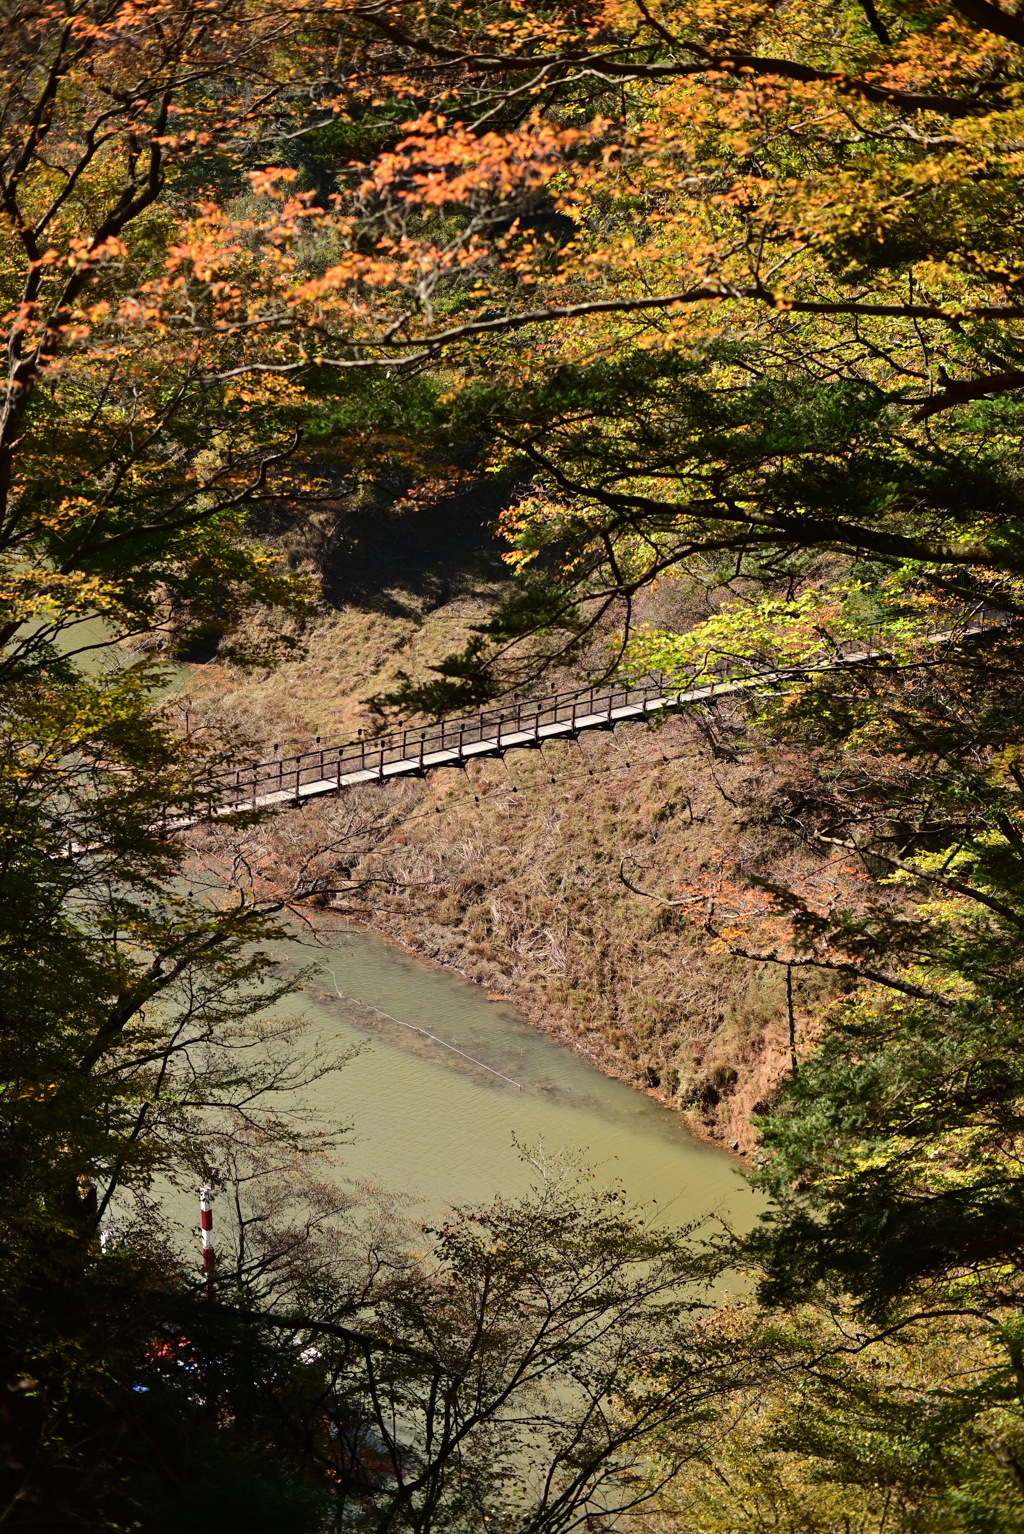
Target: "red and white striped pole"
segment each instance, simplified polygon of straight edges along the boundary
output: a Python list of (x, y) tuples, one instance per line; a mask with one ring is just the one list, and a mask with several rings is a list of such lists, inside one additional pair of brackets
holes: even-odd
[(208, 1299), (212, 1300), (214, 1296), (215, 1258), (213, 1234), (213, 1210), (212, 1189), (204, 1185), (199, 1191), (202, 1254)]

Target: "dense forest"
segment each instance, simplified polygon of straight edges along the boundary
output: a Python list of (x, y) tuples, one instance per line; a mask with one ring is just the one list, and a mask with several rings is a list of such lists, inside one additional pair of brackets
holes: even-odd
[[(37, 0), (5, 5), (0, 50), (0, 212), (6, 373), (0, 423), (0, 1433), (0, 1526), (20, 1530), (303, 1531), (722, 1534), (1004, 1534), (1024, 1528), (1024, 716), (1024, 207), (1024, 14), (1008, 0), (326, 0)], [(657, 1225), (581, 1167), (533, 1154), (534, 1191), (411, 1226), (399, 1202), (330, 1177), (331, 1135), (287, 1103), (346, 1062), (312, 1046), (288, 1001), (304, 980), (274, 962), (277, 938), (325, 905), (399, 935), (534, 1006), (531, 1017), (742, 1148), (765, 1210), (751, 1232)], [(632, 787), (599, 743), (556, 830), (538, 831), (556, 776), (531, 763), (513, 806), (481, 769), (453, 837), (438, 782), (339, 798), (328, 812), (219, 814), (213, 774), (293, 737), (425, 721), (508, 697), (655, 672), (676, 689), (740, 674), (757, 685), (630, 738)], [(165, 1210), (202, 1184), (219, 1199), (216, 1294)], [(515, 841), (521, 903), (494, 913), (504, 842)], [(529, 936), (559, 929), (557, 966)]]

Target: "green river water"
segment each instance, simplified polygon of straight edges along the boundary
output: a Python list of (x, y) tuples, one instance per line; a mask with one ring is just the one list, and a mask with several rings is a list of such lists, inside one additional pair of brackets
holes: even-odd
[[(316, 977), (289, 1011), (303, 1012), (318, 1045), (326, 1051), (358, 1043), (363, 1051), (344, 1068), (305, 1093), (311, 1112), (352, 1126), (339, 1153), (343, 1174), (415, 1196), (428, 1213), (454, 1201), (479, 1201), (525, 1189), (534, 1174), (521, 1158), (515, 1143), (580, 1157), (599, 1180), (620, 1181), (633, 1199), (657, 1205), (657, 1214), (676, 1225), (718, 1211), (740, 1227), (753, 1220), (760, 1201), (743, 1182), (735, 1159), (692, 1138), (670, 1108), (613, 1079), (524, 1021), (506, 1004), (489, 1001), (481, 987), (409, 954), (374, 933), (338, 926), (321, 930), (321, 941), (289, 944), (288, 960), (317, 965)], [(483, 1068), (381, 1014), (427, 1030), (482, 1063)]]

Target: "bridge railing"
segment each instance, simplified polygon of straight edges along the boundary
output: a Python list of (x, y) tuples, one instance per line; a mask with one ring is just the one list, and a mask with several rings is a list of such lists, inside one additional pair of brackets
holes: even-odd
[(387, 767), (398, 763), (431, 765), (431, 758), (443, 753), (461, 754), (465, 748), (485, 741), (497, 743), (526, 731), (535, 734), (549, 724), (574, 724), (576, 720), (614, 712), (617, 708), (643, 704), (663, 694), (662, 680), (649, 678), (612, 687), (579, 689), (492, 706), (472, 714), (374, 736), (362, 735), (355, 740), (315, 743), (309, 750), (289, 755), (281, 755), (217, 774), (214, 781), (225, 800), (241, 801), (248, 797), (261, 798), (276, 791), (297, 794), (302, 786), (361, 772), (383, 778)]
[[(418, 763), (425, 771), (439, 754), (454, 753), (457, 760), (466, 748), (487, 740), (500, 750), (503, 739), (528, 733), (537, 737), (549, 725), (568, 724), (570, 734), (578, 720), (612, 719), (617, 709), (646, 706), (656, 700), (685, 696), (675, 681), (669, 686), (662, 675), (649, 675), (613, 686), (583, 688), (517, 700), (424, 726), (410, 726), (382, 735), (364, 735), (338, 742), (316, 742), (306, 751), (273, 757), (215, 774), (213, 785), (223, 804), (238, 804), (276, 794), (298, 796), (303, 786), (362, 773), (382, 781), (389, 766), (401, 763), (414, 772)], [(777, 663), (760, 669), (748, 659), (720, 657), (706, 671), (697, 691), (738, 680), (754, 687), (759, 681), (808, 669), (808, 665), (833, 665), (886, 651), (882, 638), (868, 636), (837, 645), (817, 661), (778, 670)], [(996, 609), (978, 609), (963, 615), (956, 631), (976, 633), (985, 628), (1006, 626), (1009, 615)]]

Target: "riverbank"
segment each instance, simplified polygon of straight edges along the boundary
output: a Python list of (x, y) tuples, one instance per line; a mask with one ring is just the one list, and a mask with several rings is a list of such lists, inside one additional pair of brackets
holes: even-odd
[[(762, 811), (771, 788), (756, 761), (733, 747), (728, 718), (707, 721), (693, 715), (666, 720), (660, 727), (633, 726), (432, 775), (423, 783), (377, 787), (280, 815), (262, 831), (263, 854), (282, 867), (336, 847), (333, 867), (378, 893), (360, 903), (342, 895), (339, 909), (506, 1000), (531, 1023), (616, 1079), (675, 1109), (699, 1137), (752, 1155), (758, 1141), (752, 1118), (765, 1107), (790, 1063), (783, 973), (775, 966), (754, 966), (725, 954), (705, 929), (700, 907), (671, 905), (678, 888), (697, 875), (726, 877), (737, 865), (770, 864), (772, 839)], [(404, 665), (424, 668), (455, 645), (483, 611), (482, 599), (464, 598), (418, 616), (347, 610), (326, 615), (306, 636), (306, 654), (265, 677), (244, 679), (219, 666), (203, 668), (196, 706), (217, 709), (269, 744), (370, 725), (363, 700)], [(806, 1028), (828, 987), (821, 978), (798, 976), (798, 1023)], [(630, 881), (655, 899), (629, 890), (620, 875), (624, 857)], [(359, 833), (357, 806), (372, 833)]]
[[(429, 780), (417, 815), (396, 829), (390, 843), (353, 867), (353, 877), (392, 877), (405, 885), (386, 909), (369, 917), (373, 925), (510, 1001), (532, 1023), (622, 1081), (680, 1110), (692, 1132), (751, 1153), (758, 1137), (750, 1119), (765, 1106), (789, 1064), (784, 975), (774, 967), (750, 965), (723, 952), (703, 927), (702, 912), (638, 897), (621, 881), (620, 864), (628, 854), (631, 882), (666, 899), (693, 875), (723, 870), (753, 852), (761, 828), (747, 824), (737, 795), (755, 789), (739, 767), (709, 763), (705, 744), (683, 718), (655, 731), (627, 726), (613, 736), (521, 754)], [(798, 1007), (804, 1017), (822, 990), (812, 982), (799, 988)]]
[(318, 941), (285, 945), (295, 960), (318, 971), (305, 988), (302, 1008), (311, 1037), (324, 1052), (358, 1050), (345, 1066), (304, 1094), (307, 1111), (320, 1121), (352, 1125), (336, 1153), (340, 1172), (357, 1183), (392, 1190), (434, 1215), (455, 1202), (480, 1203), (525, 1192), (538, 1174), (523, 1152), (558, 1164), (578, 1158), (600, 1183), (621, 1184), (629, 1197), (682, 1224), (717, 1212), (746, 1225), (758, 1203), (738, 1176), (735, 1159), (698, 1142), (667, 1108), (639, 1096), (529, 1025), (517, 1012), (441, 966), (405, 951), (390, 938), (325, 917), (318, 922)]

